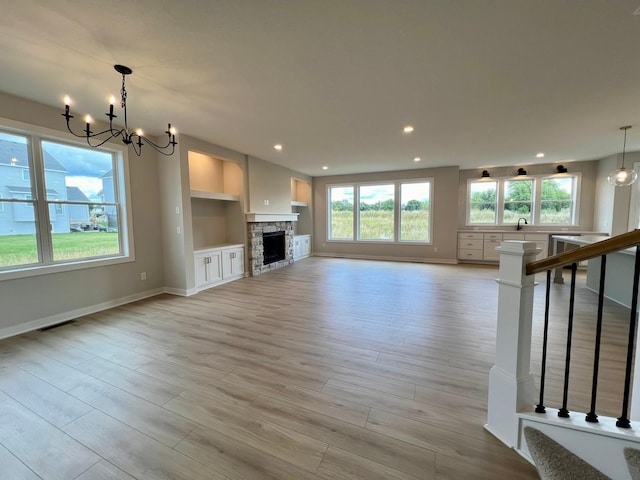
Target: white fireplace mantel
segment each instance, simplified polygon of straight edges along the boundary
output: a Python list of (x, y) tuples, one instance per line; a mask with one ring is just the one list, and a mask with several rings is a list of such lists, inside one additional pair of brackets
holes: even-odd
[(287, 221), (297, 221), (299, 213), (283, 213), (279, 214), (263, 213), (246, 213), (246, 222), (249, 223), (272, 222)]

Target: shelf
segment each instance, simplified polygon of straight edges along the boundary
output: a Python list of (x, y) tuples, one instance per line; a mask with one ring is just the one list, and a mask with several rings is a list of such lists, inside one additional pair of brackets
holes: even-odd
[(306, 202), (292, 200), (291, 203), (292, 206), (307, 207), (308, 207), (308, 203)]
[(197, 198), (214, 200), (233, 201), (239, 201), (239, 196), (237, 195), (223, 193), (217, 192), (210, 192), (194, 190), (190, 190), (190, 196), (193, 198)]

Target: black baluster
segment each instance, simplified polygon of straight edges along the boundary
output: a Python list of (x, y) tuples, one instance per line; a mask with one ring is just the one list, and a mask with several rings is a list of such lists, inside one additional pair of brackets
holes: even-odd
[(571, 266), (571, 279), (570, 294), (569, 313), (567, 335), (567, 337), (564, 383), (563, 392), (563, 400), (562, 407), (558, 412), (558, 416), (561, 417), (566, 418), (570, 416), (567, 408), (568, 398), (569, 376), (570, 369), (571, 351), (573, 320), (574, 311), (575, 291), (577, 263), (573, 263)]
[(540, 387), (540, 394), (539, 403), (535, 409), (535, 413), (546, 413), (543, 400), (544, 396), (545, 379), (546, 369), (547, 343), (548, 337), (549, 314), (550, 302), (551, 270), (547, 270), (547, 277), (546, 292), (545, 305), (544, 328), (543, 334), (542, 357)]
[(599, 364), (600, 349), (601, 343), (602, 321), (606, 268), (607, 257), (604, 254), (601, 259), (599, 290), (598, 301), (597, 320), (595, 344), (593, 373), (591, 401), (591, 408), (585, 419), (587, 422), (598, 423), (598, 416), (595, 412), (596, 407), (597, 387)]
[(622, 413), (621, 417), (617, 419), (616, 426), (622, 428), (631, 428), (630, 421), (628, 417), (632, 365), (633, 357), (635, 333), (637, 317), (638, 298), (638, 288), (640, 273), (640, 245), (636, 247), (635, 267), (632, 294), (632, 298), (630, 318), (627, 358), (624, 391)]

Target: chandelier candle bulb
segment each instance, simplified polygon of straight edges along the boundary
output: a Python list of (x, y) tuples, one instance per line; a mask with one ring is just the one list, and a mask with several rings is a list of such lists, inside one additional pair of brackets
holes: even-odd
[(92, 132), (90, 130), (90, 125), (92, 121), (92, 117), (90, 115), (86, 115), (85, 117), (86, 127), (86, 134), (88, 138)]

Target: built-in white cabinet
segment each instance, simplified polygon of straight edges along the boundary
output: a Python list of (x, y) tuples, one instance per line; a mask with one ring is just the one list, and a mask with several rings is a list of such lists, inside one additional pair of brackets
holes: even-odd
[(244, 245), (226, 245), (224, 246), (213, 247), (194, 251), (195, 282), (195, 286), (198, 291), (202, 290), (240, 278), (244, 275)]
[(501, 232), (458, 232), (458, 253), (457, 257), (459, 260), (496, 262), (499, 261), (499, 254), (496, 248), (500, 246), (503, 241), (508, 240), (530, 241), (536, 242), (537, 247), (542, 250), (535, 259), (538, 260), (548, 257), (549, 241), (549, 233), (529, 233), (515, 232), (511, 233)]
[(311, 252), (311, 235), (295, 235), (293, 240), (294, 242), (294, 260), (298, 260), (310, 256)]

